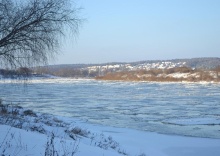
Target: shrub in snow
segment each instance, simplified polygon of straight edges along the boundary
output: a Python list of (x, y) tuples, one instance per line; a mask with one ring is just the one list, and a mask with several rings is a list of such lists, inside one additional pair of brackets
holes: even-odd
[(31, 110), (26, 110), (22, 113), (26, 116), (30, 116), (37, 117), (36, 113), (35, 113)]

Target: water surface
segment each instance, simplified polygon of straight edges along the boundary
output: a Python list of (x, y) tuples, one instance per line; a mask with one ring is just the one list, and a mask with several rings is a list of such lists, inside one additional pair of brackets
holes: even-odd
[(62, 116), (75, 117), (92, 123), (118, 127), (122, 127), (146, 131), (150, 131), (167, 134), (194, 136), (216, 138), (220, 138), (220, 84), (216, 84), (182, 83), (157, 83), (135, 82), (119, 82), (87, 80), (61, 79), (47, 79), (43, 80), (33, 80), (25, 84), (17, 82), (15, 84), (7, 81), (1, 81), (0, 86), (0, 96), (4, 101), (30, 108), (35, 111), (49, 113)]

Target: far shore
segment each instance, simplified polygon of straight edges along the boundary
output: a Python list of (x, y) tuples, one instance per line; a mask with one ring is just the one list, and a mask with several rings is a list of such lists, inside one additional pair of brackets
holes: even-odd
[(116, 72), (108, 73), (102, 76), (98, 76), (94, 79), (99, 80), (111, 80), (130, 81), (134, 81), (153, 82), (210, 82), (219, 83), (220, 81), (220, 73), (219, 69), (215, 70), (194, 70), (190, 68), (184, 67), (177, 67), (179, 68), (163, 69), (158, 69), (144, 70), (130, 71)]

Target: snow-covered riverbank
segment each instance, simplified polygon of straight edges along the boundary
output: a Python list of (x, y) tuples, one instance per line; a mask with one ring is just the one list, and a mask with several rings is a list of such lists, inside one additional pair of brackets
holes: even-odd
[(112, 156), (116, 155), (153, 156), (211, 156), (219, 156), (220, 152), (220, 139), (199, 138), (179, 136), (166, 135), (150, 132), (146, 132), (123, 128), (117, 128), (90, 124), (85, 121), (79, 120), (72, 118), (63, 117), (46, 114), (38, 113), (18, 107), (1, 105), (0, 110), (0, 154), (12, 155), (43, 155), (50, 154), (50, 152), (56, 152), (60, 155), (73, 155), (80, 156), (95, 155), (99, 156), (106, 155)]

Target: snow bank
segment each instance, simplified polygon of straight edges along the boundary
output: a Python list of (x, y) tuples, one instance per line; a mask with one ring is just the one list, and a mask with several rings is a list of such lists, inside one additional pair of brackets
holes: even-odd
[(101, 155), (110, 156), (124, 155), (139, 156), (210, 156), (208, 155), (216, 156), (220, 156), (220, 139), (196, 138), (192, 137), (176, 136), (159, 134), (151, 132), (146, 132), (123, 128), (119, 128), (96, 125), (87, 123), (87, 122), (71, 118), (56, 116), (45, 114), (36, 113), (30, 110), (27, 110), (20, 107), (2, 106), (1, 104), (0, 123), (0, 154), (21, 156), (26, 155), (31, 155), (36, 156), (55, 151), (60, 155), (68, 155), (85, 156), (90, 155), (103, 156)]

